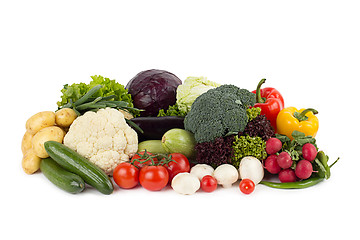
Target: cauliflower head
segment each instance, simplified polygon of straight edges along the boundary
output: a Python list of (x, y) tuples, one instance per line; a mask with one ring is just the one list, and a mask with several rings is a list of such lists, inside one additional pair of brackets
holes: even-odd
[(135, 154), (138, 148), (138, 138), (137, 134), (126, 122), (123, 113), (113, 108), (108, 108), (104, 109), (100, 109), (96, 112), (92, 112), (90, 111), (79, 117), (73, 122), (64, 138), (64, 145), (76, 151), (81, 155), (88, 159), (102, 169), (107, 175), (112, 175), (113, 171), (118, 164), (122, 162), (127, 161)]

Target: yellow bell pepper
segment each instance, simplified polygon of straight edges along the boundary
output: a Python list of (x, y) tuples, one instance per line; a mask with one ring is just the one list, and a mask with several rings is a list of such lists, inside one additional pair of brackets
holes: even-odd
[(293, 137), (291, 135), (294, 130), (301, 132), (303, 132), (306, 136), (310, 136), (315, 137), (319, 127), (319, 122), (317, 117), (314, 115), (318, 113), (315, 109), (310, 108), (297, 110), (295, 107), (288, 107), (281, 110), (278, 115), (276, 120), (277, 128), (277, 133), (288, 136), (292, 141)]

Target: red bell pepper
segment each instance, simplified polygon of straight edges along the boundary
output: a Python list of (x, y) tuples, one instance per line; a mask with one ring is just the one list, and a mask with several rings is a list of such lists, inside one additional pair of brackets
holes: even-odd
[(279, 91), (274, 88), (269, 87), (261, 89), (262, 84), (265, 83), (266, 79), (262, 79), (259, 83), (256, 90), (252, 91), (252, 92), (256, 94), (256, 101), (257, 103), (253, 106), (261, 108), (261, 114), (266, 116), (267, 119), (270, 120), (271, 124), (276, 132), (277, 128), (276, 127), (276, 119), (278, 114), (284, 107), (284, 101), (282, 96)]

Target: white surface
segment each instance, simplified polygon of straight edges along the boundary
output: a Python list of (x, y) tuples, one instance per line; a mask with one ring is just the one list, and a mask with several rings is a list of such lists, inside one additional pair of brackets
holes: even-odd
[[(359, 170), (359, 119), (357, 90), (354, 85), (359, 80), (360, 52), (359, 22), (360, 18), (356, 1), (305, 1), (296, 2), (292, 1), (208, 1), (101, 1), (61, 1), (56, 4), (47, 1), (1, 1), (0, 6), (0, 58), (2, 114), (0, 119), (3, 131), (1, 140), (2, 164), (0, 217), (2, 221), (0, 239), (93, 239), (97, 238), (166, 239), (286, 239), (352, 238), (358, 236), (359, 196), (358, 174)], [(199, 192), (191, 196), (182, 196), (169, 189), (159, 192), (150, 192), (140, 188), (125, 191), (117, 188), (111, 196), (104, 196), (91, 189), (77, 195), (70, 195), (56, 188), (40, 173), (30, 176), (22, 172), (20, 144), (26, 119), (38, 111), (55, 110), (63, 84), (90, 80), (91, 75), (98, 74), (115, 79), (124, 84), (138, 72), (152, 67), (171, 71), (183, 80), (188, 76), (205, 76), (214, 81), (234, 84), (253, 91), (261, 78), (267, 78), (266, 86), (276, 87), (284, 96), (286, 106), (313, 107), (319, 111), (320, 127), (317, 138), (318, 145), (334, 160), (340, 155), (341, 160), (333, 167), (331, 179), (312, 188), (301, 190), (276, 190), (259, 185), (251, 195), (242, 195), (237, 186), (227, 189), (220, 188), (211, 194)]]

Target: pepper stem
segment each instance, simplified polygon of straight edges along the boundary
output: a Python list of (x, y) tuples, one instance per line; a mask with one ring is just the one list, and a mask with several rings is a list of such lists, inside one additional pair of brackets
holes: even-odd
[(297, 112), (294, 113), (294, 117), (298, 119), (300, 121), (305, 121), (309, 118), (305, 115), (309, 112), (313, 112), (311, 113), (316, 114), (318, 113), (318, 111), (312, 108), (308, 108), (304, 110), (301, 113)]
[(267, 98), (262, 98), (261, 95), (261, 90), (260, 92), (262, 84), (264, 84), (266, 80), (267, 79), (261, 79), (257, 86), (256, 91), (256, 102), (259, 103), (265, 103), (266, 99)]

